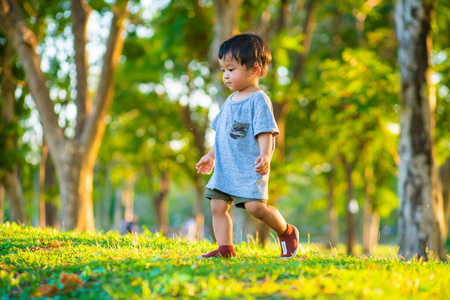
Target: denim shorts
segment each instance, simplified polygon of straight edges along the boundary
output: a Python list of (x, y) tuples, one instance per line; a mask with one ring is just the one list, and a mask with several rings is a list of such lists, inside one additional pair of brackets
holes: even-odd
[(245, 205), (243, 205), (247, 202), (256, 201), (260, 202), (267, 203), (267, 200), (263, 199), (256, 199), (239, 197), (228, 194), (216, 189), (212, 189), (206, 188), (205, 197), (209, 199), (209, 200), (214, 199), (220, 199), (226, 201), (230, 204), (234, 202), (235, 206), (239, 208), (245, 209)]

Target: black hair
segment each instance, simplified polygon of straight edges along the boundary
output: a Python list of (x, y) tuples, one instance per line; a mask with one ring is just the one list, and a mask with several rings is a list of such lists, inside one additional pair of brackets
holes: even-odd
[(262, 38), (256, 34), (248, 33), (244, 33), (232, 37), (221, 44), (218, 55), (219, 59), (229, 55), (241, 65), (246, 66), (248, 70), (257, 64), (261, 69), (261, 73), (260, 77), (264, 77), (267, 73), (267, 71), (272, 60), (272, 56), (270, 50)]

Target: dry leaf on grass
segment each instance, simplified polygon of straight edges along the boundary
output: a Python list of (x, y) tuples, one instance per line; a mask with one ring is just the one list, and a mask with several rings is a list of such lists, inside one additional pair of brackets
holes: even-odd
[[(79, 287), (84, 285), (82, 279), (78, 277), (78, 275), (72, 273), (68, 274), (64, 271), (60, 274), (59, 283), (63, 284), (62, 292), (70, 292), (75, 290)], [(48, 285), (43, 285), (33, 292), (32, 295), (34, 297), (49, 297), (57, 295), (60, 291), (57, 286), (57, 284), (50, 285), (46, 284)]]
[(57, 287), (54, 285), (44, 285), (42, 286), (41, 286), (30, 295), (33, 297), (49, 297), (57, 295), (59, 291)]
[[(54, 240), (47, 244), (45, 247), (35, 246), (34, 245), (29, 247), (29, 251), (36, 251), (45, 250), (49, 250), (62, 247), (67, 245), (68, 243), (66, 242)], [(40, 244), (42, 244), (41, 242)]]
[(64, 289), (62, 289), (66, 292), (70, 290), (74, 290), (79, 286), (83, 287), (83, 282), (81, 278), (77, 277), (79, 276), (73, 273), (67, 274), (67, 273), (63, 271), (60, 276), (60, 277), (59, 281), (64, 285)]
[(61, 247), (65, 245), (67, 243), (65, 242), (55, 240), (53, 241), (52, 241), (47, 245), (43, 248), (46, 249), (52, 249)]

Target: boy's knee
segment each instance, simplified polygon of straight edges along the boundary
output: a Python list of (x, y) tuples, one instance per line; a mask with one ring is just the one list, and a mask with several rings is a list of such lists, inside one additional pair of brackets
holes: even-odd
[(229, 205), (225, 200), (215, 199), (211, 199), (211, 212), (213, 215), (218, 214), (222, 214), (229, 210)]
[(251, 201), (253, 202), (246, 202), (245, 205), (246, 210), (254, 217), (258, 219), (261, 219), (265, 214), (266, 210), (266, 206), (264, 203), (256, 201)]

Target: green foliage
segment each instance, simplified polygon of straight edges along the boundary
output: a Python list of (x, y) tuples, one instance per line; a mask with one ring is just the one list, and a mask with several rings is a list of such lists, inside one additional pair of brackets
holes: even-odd
[(190, 61), (196, 59), (202, 61), (207, 60), (208, 49), (212, 38), (213, 16), (213, 11), (211, 3), (192, 0), (184, 0), (182, 1), (170, 1), (168, 5), (159, 12), (159, 16), (155, 18), (152, 24), (155, 31), (156, 38), (151, 40), (154, 41), (160, 39), (162, 43), (161, 51), (158, 57), (163, 62), (169, 58), (174, 59), (177, 66), (182, 68), (187, 65)]
[(397, 77), (391, 66), (385, 63), (372, 51), (360, 49), (346, 49), (342, 55), (342, 60), (326, 60), (320, 65), (321, 76), (319, 81), (310, 89), (305, 90), (306, 105), (311, 105), (310, 121), (313, 127), (309, 128), (310, 132), (304, 132), (312, 141), (313, 145), (324, 143), (322, 161), (318, 155), (314, 161), (314, 155), (309, 155), (316, 164), (330, 163), (343, 154), (348, 161), (358, 163), (361, 171), (353, 179), (355, 187), (364, 187), (363, 177), (368, 169), (373, 175), (372, 181), (365, 184), (374, 184), (376, 188), (371, 193), (371, 197), (382, 200), (385, 206), (388, 198), (392, 201), (390, 205), (383, 208), (389, 211), (396, 207), (396, 199), (391, 197), (384, 198), (377, 190), (389, 183), (389, 176), (395, 169), (394, 159), (389, 146), (396, 143), (397, 136), (386, 128), (390, 125), (395, 124), (395, 105), (397, 101), (398, 88)]
[[(281, 196), (279, 205), (289, 218), (301, 216), (305, 223), (314, 227), (317, 233), (326, 221), (325, 210), (329, 176), (334, 173), (336, 209), (341, 213), (345, 211), (346, 185), (340, 158), (344, 154), (348, 160), (357, 162), (353, 176), (358, 201), (363, 204), (365, 170), (374, 175), (367, 181), (375, 211), (386, 217), (396, 206), (396, 167), (393, 156), (397, 149), (398, 75), (392, 1), (382, 1), (370, 10), (366, 0), (336, 1), (319, 1), (311, 47), (299, 81), (292, 80), (292, 73), (299, 56), (305, 50), (302, 46), (306, 1), (288, 1), (285, 29), (278, 32), (282, 1), (266, 0), (245, 0), (239, 10), (238, 30), (262, 33), (267, 40), (274, 56), (273, 68), (261, 83), (274, 102), (292, 101), (286, 123), (286, 158), (281, 164), (275, 157), (272, 163), (271, 194)], [(149, 190), (157, 191), (159, 174), (169, 169), (175, 182), (172, 200), (176, 204), (180, 194), (191, 200), (195, 194), (191, 181), (196, 179), (194, 165), (200, 156), (192, 132), (183, 122), (180, 108), (189, 102), (192, 120), (202, 129), (206, 126), (217, 104), (198, 104), (199, 95), (213, 98), (217, 95), (208, 67), (208, 51), (213, 36), (214, 8), (212, 0), (152, 1), (152, 9), (144, 8), (145, 2), (130, 1), (130, 13), (127, 34), (116, 78), (115, 95), (94, 176), (94, 200), (101, 201), (106, 180), (112, 180), (112, 194), (126, 180), (136, 176), (136, 194), (146, 198)], [(73, 39), (70, 28), (71, 17), (69, 0), (52, 2), (26, 0), (19, 3), (29, 25), (40, 41), (39, 48), (52, 98), (58, 110), (73, 110)], [(436, 17), (433, 23), (433, 68), (438, 100), (436, 111), (436, 152), (439, 165), (447, 159), (450, 147), (450, 99), (449, 88), (450, 84), (449, 10), (448, 0), (437, 1)], [(8, 166), (31, 151), (19, 142), (20, 151), (0, 151), (0, 166)], [(21, 174), (26, 198), (33, 199), (33, 166), (23, 165)], [(90, 0), (91, 15), (109, 18), (112, 1)], [(8, 125), (0, 130), (0, 145), (12, 134), (23, 135), (27, 129), (16, 119), (18, 125)], [(30, 93), (24, 88), (16, 104), (16, 113), (21, 119), (30, 117), (23, 100)], [(365, 16), (362, 32), (355, 28), (359, 12)], [(24, 75), (21, 65), (16, 63), (15, 77), (23, 81)], [(60, 120), (69, 130), (74, 128), (74, 120)], [(144, 165), (152, 165), (150, 179), (145, 176)], [(104, 39), (99, 30), (90, 41)], [(67, 45), (54, 52), (56, 42)], [(0, 32), (0, 46), (6, 41)], [(39, 156), (36, 146), (34, 157)]]
[[(159, 9), (149, 23), (137, 18), (134, 25), (129, 29), (123, 52), (124, 61), (118, 69), (115, 98), (110, 114), (110, 119), (99, 156), (98, 166), (101, 170), (107, 164), (112, 165), (112, 179), (115, 187), (128, 177), (137, 175), (138, 181), (136, 187), (144, 189), (144, 193), (157, 193), (159, 189), (159, 177), (162, 172), (168, 172), (177, 176), (171, 176), (171, 180), (183, 186), (183, 181), (193, 178), (196, 162), (201, 154), (196, 147), (192, 128), (188, 128), (182, 114), (182, 108), (188, 103), (192, 119), (201, 130), (207, 127), (208, 109), (196, 102), (197, 92), (205, 93), (210, 81), (208, 68), (206, 63), (208, 44), (210, 40), (210, 27), (204, 27), (205, 23), (212, 25), (212, 8), (210, 4), (196, 1), (179, 1), (167, 3)], [(151, 29), (152, 35), (144, 36), (139, 34), (141, 28)]]
[(13, 122), (7, 123), (0, 123), (0, 165), (2, 170), (11, 170), (15, 164), (23, 160), (23, 152), (16, 149), (15, 145), (15, 141), (22, 129), (17, 123)]
[(437, 100), (436, 111), (436, 154), (438, 165), (442, 165), (449, 156), (450, 142), (450, 138), (449, 134), (450, 130), (450, 80), (450, 51), (450, 42), (445, 33), (449, 31), (450, 25), (448, 15), (450, 11), (449, 0), (437, 1), (436, 16), (432, 25), (432, 31), (433, 47), (432, 56), (433, 70), (435, 73), (432, 77), (432, 82), (435, 84)]
[(273, 58), (276, 63), (280, 66), (286, 67), (293, 66), (295, 61), (292, 56), (290, 52), (297, 53), (301, 53), (305, 50), (302, 45), (302, 41), (304, 40), (304, 34), (300, 33), (293, 36), (289, 36), (285, 30), (273, 40), (271, 46), (275, 49)]
[(162, 299), (183, 298), (234, 299), (238, 298), (291, 299), (317, 298), (322, 299), (342, 299), (353, 298), (376, 299), (384, 298), (411, 299), (440, 298), (450, 292), (448, 285), (450, 271), (448, 264), (431, 261), (414, 260), (408, 263), (400, 261), (392, 255), (367, 257), (348, 257), (333, 249), (331, 253), (320, 252), (314, 245), (308, 244), (294, 260), (279, 260), (279, 246), (273, 245), (263, 250), (252, 244), (237, 245), (238, 258), (226, 260), (218, 259), (200, 260), (195, 257), (218, 246), (206, 242), (190, 242), (181, 238), (170, 240), (157, 234), (153, 235), (148, 232), (137, 236), (131, 235), (121, 236), (115, 233), (98, 234), (69, 232), (64, 233), (48, 229), (42, 230), (10, 224), (0, 226), (0, 235), (3, 241), (0, 247), (2, 258), (0, 265), (0, 298), (5, 299), (27, 299), (40, 296), (56, 299)]

